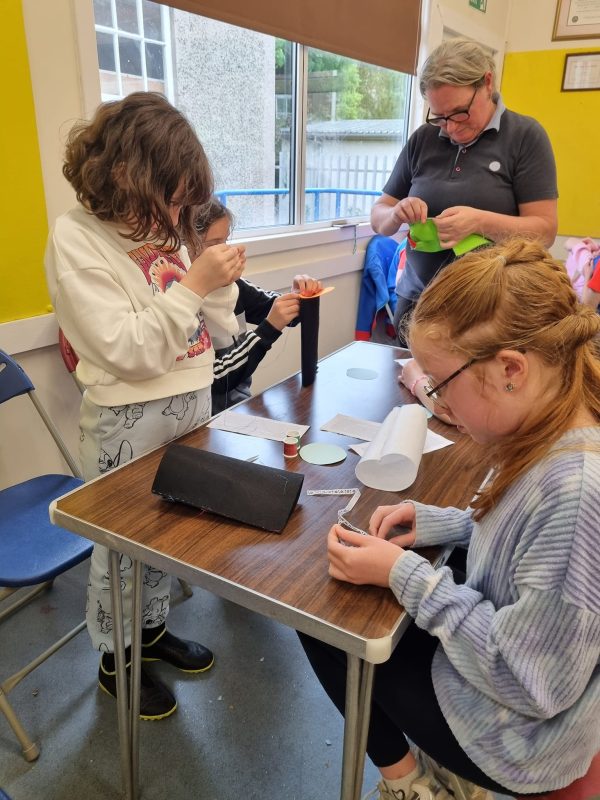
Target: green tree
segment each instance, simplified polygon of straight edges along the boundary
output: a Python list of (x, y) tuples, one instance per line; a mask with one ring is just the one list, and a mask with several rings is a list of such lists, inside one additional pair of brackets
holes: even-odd
[(366, 119), (394, 119), (402, 115), (405, 104), (407, 81), (403, 74), (364, 64), (360, 64), (358, 68), (360, 79), (360, 90), (361, 98), (360, 117)]

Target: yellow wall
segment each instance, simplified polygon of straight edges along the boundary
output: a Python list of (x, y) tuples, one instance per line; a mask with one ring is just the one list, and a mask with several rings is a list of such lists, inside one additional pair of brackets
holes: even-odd
[(51, 310), (43, 272), (43, 256), (48, 230), (37, 134), (24, 27), (20, 0), (4, 0), (0, 7), (3, 36), (3, 57), (4, 69), (2, 121), (0, 125), (0, 173), (2, 177), (2, 191), (0, 195), (0, 251), (2, 255), (0, 302), (0, 323), (46, 313)]
[(508, 108), (534, 117), (544, 126), (551, 140), (557, 162), (559, 197), (558, 211), (560, 235), (600, 238), (600, 91), (561, 92), (561, 86), (566, 53), (590, 52), (590, 47), (583, 50), (569, 48), (564, 50), (547, 50), (506, 53), (502, 81), (502, 97)]

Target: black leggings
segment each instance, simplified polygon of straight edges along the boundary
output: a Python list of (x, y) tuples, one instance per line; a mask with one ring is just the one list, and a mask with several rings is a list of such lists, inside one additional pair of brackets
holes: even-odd
[[(438, 640), (412, 623), (404, 634), (389, 660), (375, 667), (372, 707), (367, 746), (368, 755), (377, 767), (391, 766), (408, 754), (409, 748), (405, 735), (422, 750), (451, 772), (492, 792), (511, 795), (511, 791), (498, 784), (487, 776), (469, 759), (456, 740), (445, 719), (437, 702), (431, 676), (431, 664)], [(299, 633), (300, 640), (315, 672), (326, 692), (343, 715), (345, 710), (346, 656), (344, 652)]]

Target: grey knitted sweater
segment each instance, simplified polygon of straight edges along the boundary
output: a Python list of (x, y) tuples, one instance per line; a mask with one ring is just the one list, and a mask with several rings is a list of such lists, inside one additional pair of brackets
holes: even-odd
[(600, 748), (600, 426), (568, 430), (549, 455), (510, 487), (497, 505), (477, 524), (468, 511), (416, 504), (417, 546), (445, 543), (468, 547), (466, 584), (456, 584), (448, 567), (436, 570), (417, 553), (409, 551), (397, 561), (391, 572), (391, 588), (417, 624), (440, 640), (431, 669), (437, 699), (453, 733), (471, 760), (493, 779), (515, 792), (539, 792), (564, 787), (587, 771), (591, 759)]

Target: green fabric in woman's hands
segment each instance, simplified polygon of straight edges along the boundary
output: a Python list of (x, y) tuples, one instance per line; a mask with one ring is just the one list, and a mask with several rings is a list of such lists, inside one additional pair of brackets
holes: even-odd
[[(414, 249), (421, 252), (438, 252), (446, 249), (440, 243), (437, 227), (433, 219), (429, 218), (424, 223), (418, 222), (409, 226), (409, 238)], [(455, 245), (452, 249), (456, 256), (460, 256), (478, 247), (491, 243), (489, 240), (478, 234), (474, 233), (469, 235)]]
[(409, 236), (414, 249), (421, 252), (438, 252), (444, 249), (440, 243), (437, 228), (433, 220), (430, 218), (423, 222), (418, 222), (414, 223), (409, 226)]
[(452, 248), (455, 254), (459, 257), (472, 250), (479, 247), (493, 243), (490, 240), (476, 233), (469, 235), (459, 242)]

